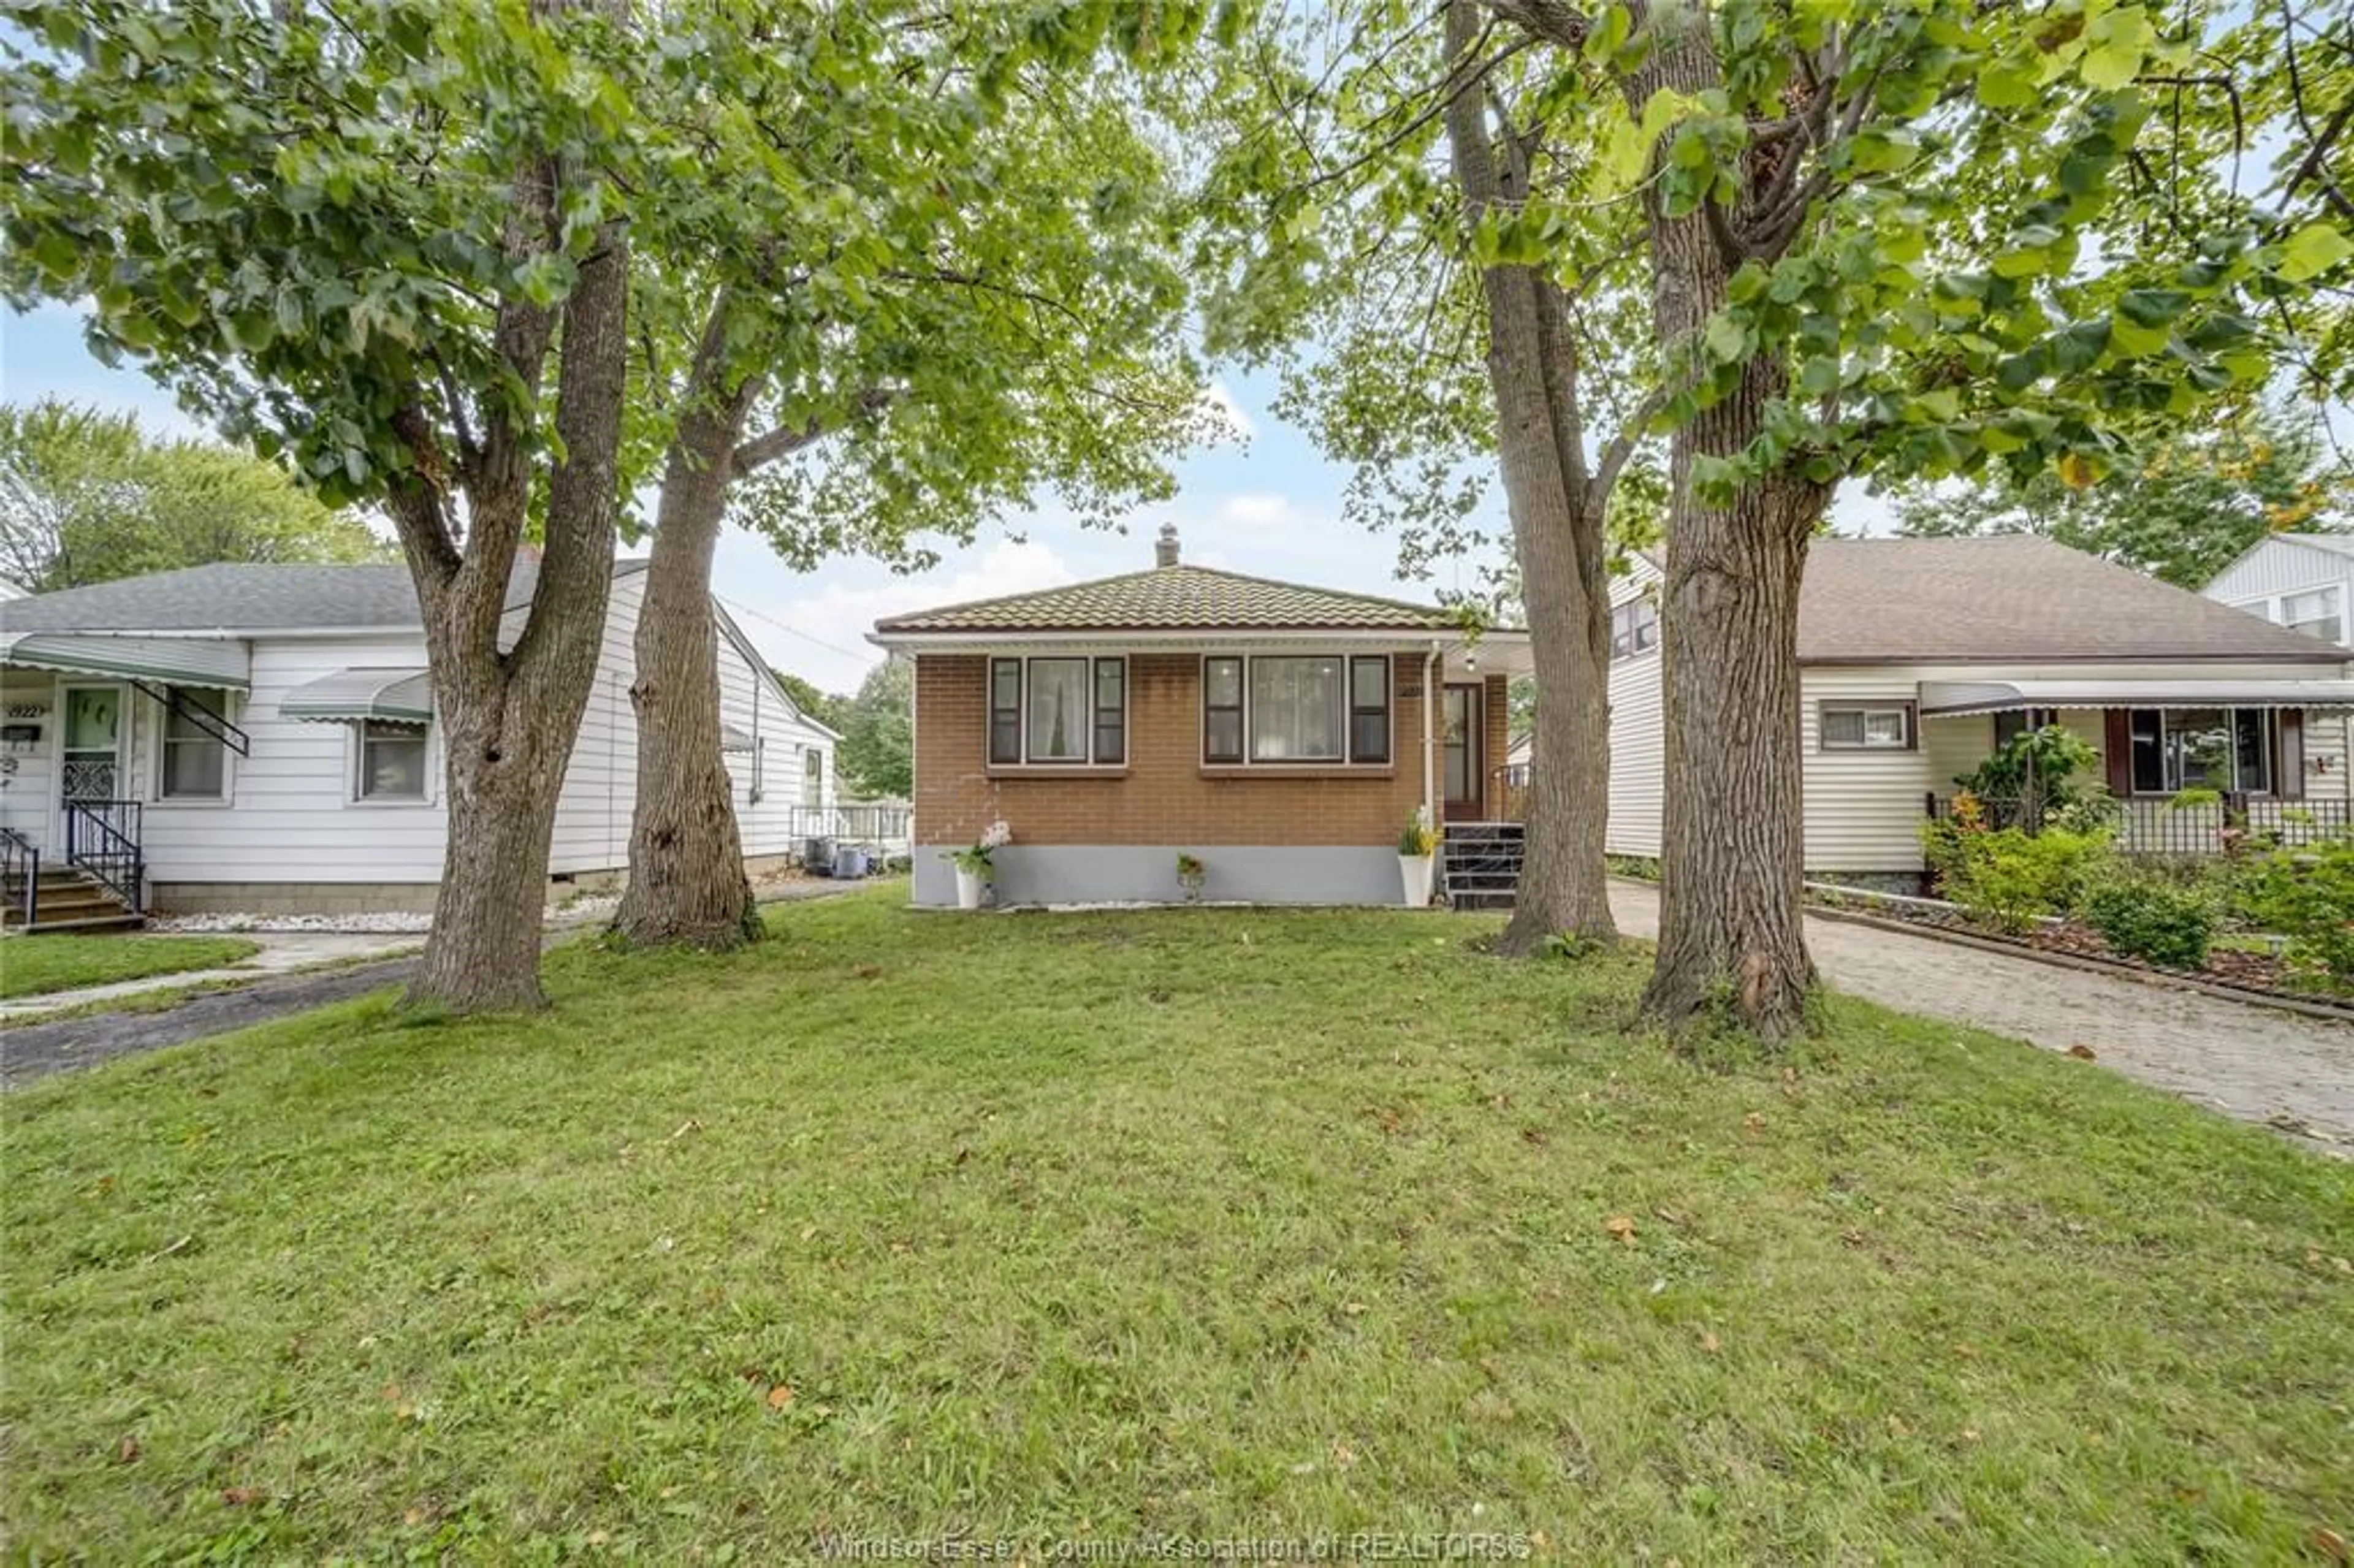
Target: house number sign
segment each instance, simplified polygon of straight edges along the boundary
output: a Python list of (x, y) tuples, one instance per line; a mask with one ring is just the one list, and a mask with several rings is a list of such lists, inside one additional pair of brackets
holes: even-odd
[(8, 705), (5, 711), (5, 716), (12, 720), (38, 719), (44, 716), (48, 710), (46, 703), (17, 703)]

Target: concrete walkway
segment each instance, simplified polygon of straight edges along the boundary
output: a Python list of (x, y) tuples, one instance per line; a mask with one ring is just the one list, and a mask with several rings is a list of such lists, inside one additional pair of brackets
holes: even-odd
[[(2091, 973), (1912, 935), (1821, 917), (1808, 918), (1807, 938), (1816, 964), (1831, 989), (1898, 1010), (1972, 1024), (2053, 1051), (2088, 1047), (2100, 1064), (2240, 1119), (2267, 1125), (2341, 1158), (2354, 1158), (2354, 1026), (2158, 985)], [(1648, 884), (1613, 882), (1612, 906), (1623, 932), (1646, 938), (1657, 934), (1657, 890)]]
[[(321, 933), (254, 933), (242, 935), (260, 948), (255, 955), (232, 966), (167, 972), (96, 986), (0, 1000), (0, 1022), (16, 1022), (68, 1011), (79, 1011), (153, 992), (202, 984), (250, 981), (323, 966), (385, 959), (419, 948), (423, 938), (412, 936)], [(142, 934), (83, 938), (87, 940), (133, 943), (159, 938)]]

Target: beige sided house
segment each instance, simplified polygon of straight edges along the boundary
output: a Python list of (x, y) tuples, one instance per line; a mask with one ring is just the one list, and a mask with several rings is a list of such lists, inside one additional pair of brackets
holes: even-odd
[(1006, 904), (1170, 900), (1179, 896), (1174, 859), (1181, 851), (1203, 861), (1206, 898), (1274, 903), (1395, 904), (1402, 898), (1395, 840), (1419, 807), (1447, 825), (1447, 892), (1458, 905), (1508, 895), (1518, 876), (1520, 825), (1505, 821), (1506, 677), (1527, 670), (1526, 633), (1494, 630), (1472, 641), (1445, 609), (1181, 565), (1174, 529), (1163, 528), (1152, 569), (1032, 593), (910, 613), (879, 622), (871, 641), (915, 660), (914, 902), (953, 905), (955, 880), (943, 854), (1003, 821), (1014, 836), (994, 859), (999, 898)]
[[(2063, 724), (2099, 753), (2099, 778), (2122, 804), (2121, 843), (2131, 853), (2212, 853), (2228, 811), (2290, 833), (2333, 831), (2349, 821), (2345, 714), (2354, 704), (2349, 652), (2044, 538), (2000, 538), (1824, 540), (1814, 546), (1802, 594), (1798, 641), (1802, 689), (1805, 847), (1808, 871), (1827, 877), (1905, 883), (1923, 874), (1918, 825), (1951, 800), (1956, 779), (2023, 726)], [(1609, 849), (1648, 858), (1659, 853), (1662, 757), (1660, 641), (1674, 630), (1659, 618), (1658, 565), (1643, 558), (1615, 588)], [(2179, 808), (2174, 798), (2186, 789), (2214, 790), (2223, 804)]]

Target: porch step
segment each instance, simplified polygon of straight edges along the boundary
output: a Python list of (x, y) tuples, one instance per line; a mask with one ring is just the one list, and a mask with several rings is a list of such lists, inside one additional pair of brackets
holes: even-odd
[(34, 908), (29, 925), (25, 920), (22, 878), (10, 878), (0, 891), (0, 928), (22, 928), (36, 932), (72, 929), (136, 928), (145, 922), (117, 895), (92, 876), (69, 867), (45, 866), (34, 883)]
[(1523, 826), (1517, 822), (1448, 823), (1442, 842), (1441, 874), (1443, 890), (1451, 907), (1466, 911), (1511, 909), (1514, 905), (1524, 860), (1525, 840)]

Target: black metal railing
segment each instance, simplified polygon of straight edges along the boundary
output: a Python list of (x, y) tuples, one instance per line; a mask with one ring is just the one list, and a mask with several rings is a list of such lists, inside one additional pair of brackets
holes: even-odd
[(827, 839), (905, 852), (910, 842), (912, 807), (881, 804), (848, 804), (826, 807), (797, 806), (790, 809), (790, 834), (795, 840)]
[[(2214, 800), (2139, 799), (2103, 800), (2094, 810), (2114, 831), (2118, 850), (2136, 855), (2192, 857), (2222, 854), (2236, 849), (2304, 845), (2336, 839), (2354, 831), (2354, 810), (2346, 800), (2287, 800), (2228, 793)], [(1978, 820), (1988, 828), (2017, 828), (2032, 834), (2044, 827), (2049, 813), (2041, 800), (1970, 797)], [(1926, 800), (1927, 814), (1935, 821), (1956, 815), (1956, 798), (1932, 795)]]
[(241, 757), (249, 756), (249, 736), (239, 726), (183, 688), (133, 679), (131, 684), (163, 706), (169, 713), (186, 718), (197, 728)]
[(21, 914), (24, 926), (30, 927), (36, 918), (40, 858), (39, 850), (27, 837), (14, 830), (0, 827), (0, 900), (14, 902)]
[(141, 803), (133, 800), (71, 800), (65, 803), (65, 861), (68, 865), (85, 872), (112, 891), (134, 916), (143, 913), (144, 870), (141, 846)]

